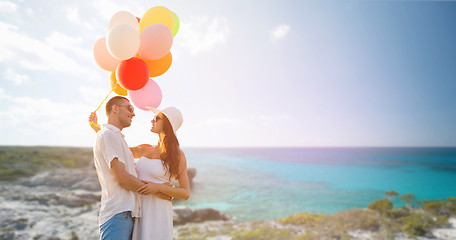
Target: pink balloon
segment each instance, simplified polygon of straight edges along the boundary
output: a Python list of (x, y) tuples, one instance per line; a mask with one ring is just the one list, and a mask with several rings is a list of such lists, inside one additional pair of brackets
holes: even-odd
[(173, 41), (173, 35), (171, 30), (166, 25), (160, 24), (151, 24), (142, 31), (140, 35), (140, 47), (138, 53), (142, 59), (151, 60), (156, 60), (162, 58), (170, 51)]
[(137, 107), (140, 109), (147, 111), (148, 110), (144, 107), (152, 107), (157, 108), (160, 104), (162, 100), (162, 94), (161, 90), (159, 86), (156, 82), (151, 79), (150, 78), (146, 85), (142, 88), (138, 90), (134, 91), (130, 90), (127, 91), (132, 103)]
[(108, 71), (112, 72), (117, 70), (116, 69), (120, 62), (121, 61), (117, 59), (110, 55), (106, 45), (106, 38), (104, 37), (99, 39), (95, 42), (93, 49), (93, 52), (95, 60), (98, 65), (98, 66), (107, 71)]

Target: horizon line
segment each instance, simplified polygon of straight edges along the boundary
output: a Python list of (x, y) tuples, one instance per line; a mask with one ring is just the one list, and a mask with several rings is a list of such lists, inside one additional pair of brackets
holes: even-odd
[[(430, 145), (426, 146), (411, 145), (395, 146), (380, 146), (382, 145), (374, 146), (359, 146), (349, 145), (345, 146), (337, 145), (315, 146), (308, 145), (306, 146), (181, 146), (181, 148), (186, 149), (186, 148), (191, 149), (199, 148), (203, 149), (250, 149), (257, 148), (255, 149), (272, 148), (456, 148), (456, 145), (454, 146), (447, 145), (447, 146)], [(87, 146), (65, 145), (0, 145), (0, 147), (62, 147), (85, 148), (92, 148), (92, 146)]]

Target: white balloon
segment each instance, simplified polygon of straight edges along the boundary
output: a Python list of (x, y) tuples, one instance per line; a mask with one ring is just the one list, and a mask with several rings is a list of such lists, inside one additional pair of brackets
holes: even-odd
[(127, 11), (119, 11), (113, 15), (110, 21), (108, 31), (109, 31), (114, 27), (120, 24), (126, 24), (130, 26), (137, 31), (138, 35), (140, 32), (140, 28), (139, 23), (137, 20), (136, 16)]
[(118, 24), (111, 29), (108, 33), (106, 38), (106, 42), (107, 48), (110, 54), (114, 57), (120, 60), (126, 60), (132, 57), (136, 56), (140, 46), (140, 40), (138, 32), (129, 25), (125, 24)]

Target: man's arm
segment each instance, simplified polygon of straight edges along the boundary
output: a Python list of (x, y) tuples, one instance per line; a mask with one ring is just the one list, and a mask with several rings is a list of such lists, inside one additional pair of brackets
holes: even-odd
[(123, 188), (130, 191), (136, 192), (144, 183), (134, 176), (127, 172), (125, 168), (125, 164), (121, 162), (116, 158), (114, 158), (111, 162), (111, 169), (114, 175), (116, 180), (122, 188)]
[[(130, 191), (137, 192), (137, 191), (141, 186), (145, 184), (140, 180), (134, 176), (128, 173), (125, 168), (125, 165), (116, 158), (114, 158), (111, 162), (111, 169), (114, 175), (116, 180), (122, 188), (123, 188)], [(168, 200), (172, 200), (173, 199), (169, 196), (165, 194), (161, 193), (155, 193), (156, 196), (162, 199)]]

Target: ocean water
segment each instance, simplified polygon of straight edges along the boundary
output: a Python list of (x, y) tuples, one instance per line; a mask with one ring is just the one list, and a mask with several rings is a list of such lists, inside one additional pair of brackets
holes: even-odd
[[(365, 208), (376, 200), (384, 198), (386, 191), (395, 190), (401, 195), (412, 193), (420, 200), (443, 199), (451, 196), (456, 197), (456, 148), (256, 148), (224, 149), (202, 149), (190, 148), (185, 150), (189, 167), (195, 167), (197, 171), (190, 200), (174, 204), (195, 208), (214, 208), (233, 216), (240, 221), (253, 220), (266, 220), (282, 218), (298, 212), (333, 213), (343, 210), (357, 208)], [(402, 205), (400, 199), (396, 198), (392, 201), (397, 207)]]

